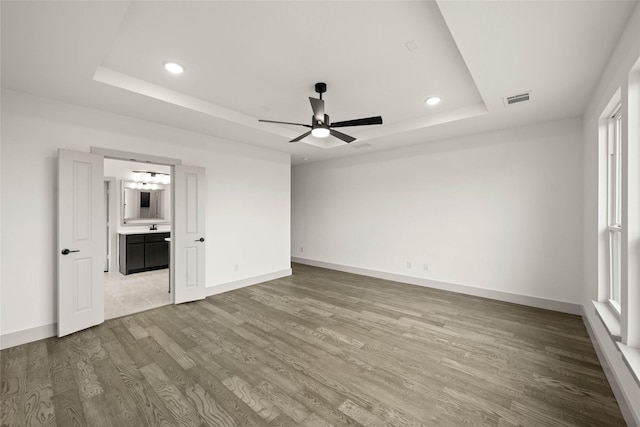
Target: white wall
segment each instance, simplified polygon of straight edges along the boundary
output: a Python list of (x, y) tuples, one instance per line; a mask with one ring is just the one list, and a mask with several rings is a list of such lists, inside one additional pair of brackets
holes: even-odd
[(292, 173), (292, 256), (301, 258), (502, 292), (570, 303), (581, 302), (582, 253), (581, 219), (582, 213), (582, 125), (580, 119), (570, 119), (537, 125), (481, 134), (407, 148), (336, 160), (295, 166)]
[[(629, 20), (622, 36), (600, 80), (583, 118), (584, 148), (583, 166), (584, 216), (583, 242), (584, 268), (583, 304), (585, 309), (584, 318), (590, 329), (603, 364), (619, 402), (626, 401), (621, 407), (629, 425), (640, 425), (640, 387), (633, 377), (616, 346), (594, 311), (591, 301), (598, 300), (603, 288), (598, 285), (607, 281), (606, 214), (606, 161), (598, 152), (605, 147), (599, 145), (599, 118), (616, 91), (620, 90), (624, 106), (623, 118), (627, 117), (627, 97), (629, 85), (629, 73), (640, 56), (640, 6), (637, 5)], [(637, 153), (637, 140), (629, 143), (635, 146), (633, 150)], [(638, 194), (632, 194), (631, 198), (637, 202)], [(634, 188), (640, 188), (640, 183), (635, 183)], [(638, 158), (632, 160), (638, 165)], [(638, 286), (635, 280), (632, 286)], [(633, 314), (638, 315), (637, 308)], [(635, 305), (640, 303), (636, 298)], [(637, 176), (637, 169), (633, 174)]]
[(288, 272), (290, 267), (290, 158), (288, 154), (242, 144), (221, 141), (194, 133), (2, 89), (2, 133), (1, 184), (3, 210), (1, 220), (1, 335), (47, 326), (55, 322), (56, 264), (58, 250), (56, 240), (56, 176), (57, 148), (86, 151), (94, 146), (182, 159), (183, 164), (205, 167), (207, 176), (207, 230), (206, 281), (208, 287), (224, 288), (230, 283), (248, 283), (255, 277)]

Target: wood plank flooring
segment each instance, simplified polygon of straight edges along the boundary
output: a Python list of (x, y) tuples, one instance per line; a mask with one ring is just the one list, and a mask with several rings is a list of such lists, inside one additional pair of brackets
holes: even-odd
[(203, 301), (163, 307), (110, 321), (61, 339), (52, 338), (0, 351), (1, 401), (1, 425), (6, 426), (417, 426), (621, 426), (625, 424), (580, 317), (295, 264), (293, 276), (210, 297)]

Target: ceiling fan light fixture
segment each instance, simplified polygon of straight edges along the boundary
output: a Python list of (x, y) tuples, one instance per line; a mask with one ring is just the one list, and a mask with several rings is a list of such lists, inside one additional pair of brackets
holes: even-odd
[(330, 131), (328, 128), (324, 127), (317, 127), (311, 130), (312, 137), (313, 136), (319, 138), (324, 138), (329, 136), (330, 135)]
[(435, 106), (442, 100), (438, 97), (433, 96), (435, 97), (430, 97), (425, 100), (425, 104), (429, 105), (430, 106)]
[(177, 63), (168, 61), (169, 62), (164, 62), (164, 68), (169, 72), (173, 74), (180, 74), (184, 72), (184, 67), (181, 65)]

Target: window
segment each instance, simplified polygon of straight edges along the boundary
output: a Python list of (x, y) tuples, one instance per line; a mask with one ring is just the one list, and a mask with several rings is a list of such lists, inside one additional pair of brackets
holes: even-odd
[(615, 309), (616, 313), (620, 314), (621, 276), (622, 221), (622, 127), (621, 110), (619, 105), (609, 120), (608, 127), (608, 208), (609, 250), (609, 257), (608, 261), (609, 267), (608, 299), (611, 306)]

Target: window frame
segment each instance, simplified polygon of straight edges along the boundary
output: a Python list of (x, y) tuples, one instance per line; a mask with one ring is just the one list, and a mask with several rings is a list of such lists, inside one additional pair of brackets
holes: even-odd
[(608, 236), (608, 262), (609, 274), (607, 286), (607, 302), (619, 318), (621, 314), (621, 302), (622, 244), (622, 200), (623, 196), (622, 187), (622, 163), (623, 159), (622, 140), (622, 109), (620, 103), (614, 108), (613, 113), (609, 116), (607, 126), (607, 153), (608, 157), (607, 164), (608, 171), (607, 178), (607, 194), (608, 210), (607, 214)]

